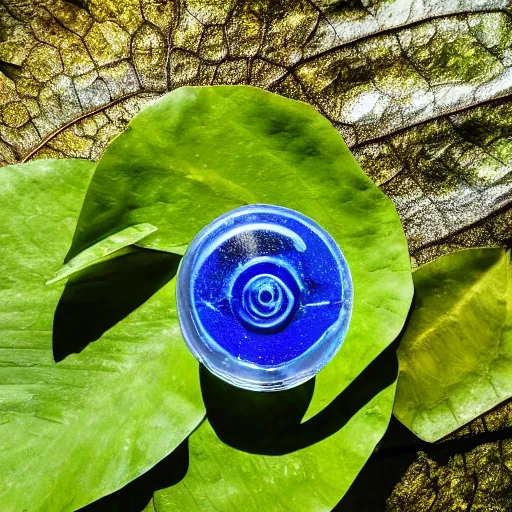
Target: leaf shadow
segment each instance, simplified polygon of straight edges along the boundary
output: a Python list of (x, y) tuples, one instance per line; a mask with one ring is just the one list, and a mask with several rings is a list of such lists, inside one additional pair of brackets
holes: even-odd
[(314, 378), (295, 388), (279, 392), (265, 393), (250, 391), (237, 388), (221, 380), (202, 367), (200, 373), (201, 387), (208, 419), (220, 440), (232, 447), (246, 452), (265, 455), (282, 455), (308, 447), (334, 434), (343, 428), (352, 417), (378, 393), (393, 383), (397, 374), (396, 345), (392, 344), (386, 349), (339, 395), (325, 408), (311, 419), (301, 423), (312, 397), (315, 384)]
[(80, 509), (76, 512), (141, 512), (151, 500), (155, 492), (175, 485), (183, 479), (188, 471), (189, 461), (188, 437), (169, 455), (159, 462), (149, 470), (117, 491), (98, 500)]
[(57, 363), (73, 353), (80, 353), (88, 344), (97, 340), (108, 330), (145, 302), (176, 275), (180, 260), (178, 255), (144, 249), (133, 248), (131, 251), (120, 256), (109, 259), (86, 268), (68, 280), (55, 311), (53, 327), (53, 356)]
[(386, 511), (386, 501), (397, 484), (417, 457), (417, 451), (420, 447), (418, 438), (397, 420), (392, 416), (387, 430), (377, 449), (372, 455), (356, 478), (347, 492), (333, 510), (333, 512), (350, 512), (356, 510), (364, 510), (369, 512)]
[[(386, 501), (395, 486), (400, 480), (414, 460), (417, 449), (423, 442), (392, 415), (388, 426), (384, 435), (372, 454), (346, 493), (338, 503), (333, 510), (337, 512), (358, 510), (373, 511), (386, 511)], [(407, 317), (400, 333), (390, 347), (395, 353), (406, 330), (416, 306), (416, 296), (414, 294)], [(398, 371), (398, 362), (396, 358), (396, 366)]]

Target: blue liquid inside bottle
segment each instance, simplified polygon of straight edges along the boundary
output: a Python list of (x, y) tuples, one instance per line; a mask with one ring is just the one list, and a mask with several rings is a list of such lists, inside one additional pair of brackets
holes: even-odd
[(285, 389), (298, 385), (315, 375), (334, 355), (341, 345), (348, 329), (352, 305), (352, 283), (347, 262), (333, 239), (312, 220), (293, 210), (271, 205), (251, 205), (236, 209), (216, 219), (199, 233), (188, 248), (178, 273), (177, 292), (179, 321), (185, 341), (198, 360), (217, 376), (234, 385), (251, 390), (270, 391)]

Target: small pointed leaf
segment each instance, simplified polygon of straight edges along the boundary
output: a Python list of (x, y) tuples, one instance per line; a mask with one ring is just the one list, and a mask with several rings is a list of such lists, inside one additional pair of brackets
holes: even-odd
[(142, 223), (124, 229), (96, 243), (66, 263), (46, 284), (50, 285), (68, 277), (93, 264), (103, 260), (107, 257), (117, 253), (122, 250), (136, 243), (150, 234), (154, 232), (158, 228), (146, 223)]

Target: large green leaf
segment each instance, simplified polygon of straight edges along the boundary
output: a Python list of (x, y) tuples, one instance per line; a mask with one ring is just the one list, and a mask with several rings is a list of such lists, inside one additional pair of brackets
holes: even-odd
[(63, 293), (62, 286), (47, 287), (43, 284), (61, 265), (71, 240), (79, 209), (94, 167), (90, 162), (76, 160), (42, 161), (2, 169), (0, 188), (0, 498), (1, 510), (17, 512), (27, 510), (71, 511), (122, 486), (148, 469), (176, 447), (200, 422), (204, 413), (199, 388), (197, 364), (182, 342), (176, 317), (173, 278), (179, 260), (176, 256), (141, 250), (90, 267), (69, 282)]
[(473, 249), (444, 256), (414, 272), (415, 294), (414, 309), (399, 347), (399, 381), (394, 411), (398, 419), (424, 440), (435, 441), (443, 437), (512, 396), (512, 270), (509, 253), (499, 249)]
[(412, 286), (406, 242), (397, 214), (391, 202), (362, 172), (339, 135), (329, 122), (307, 105), (251, 87), (227, 87), (182, 88), (172, 92), (146, 109), (131, 122), (127, 130), (113, 141), (99, 162), (86, 196), (69, 256), (73, 257), (100, 239), (135, 224), (146, 222), (159, 228), (137, 244), (154, 249), (173, 251), (180, 246), (187, 245), (202, 227), (219, 215), (239, 205), (249, 203), (266, 203), (282, 205), (299, 211), (314, 219), (330, 233), (342, 248), (351, 269), (356, 299), (347, 339), (338, 355), (318, 376), (309, 416), (321, 410), (351, 382), (399, 333), (410, 305)]
[[(331, 363), (317, 375), (311, 402), (304, 419), (309, 419), (332, 402), (398, 335), (410, 306), (412, 285), (407, 247), (398, 217), (391, 202), (361, 171), (339, 135), (329, 122), (305, 104), (249, 87), (180, 88), (147, 108), (132, 121), (126, 131), (113, 141), (100, 161), (86, 196), (69, 257), (73, 257), (99, 240), (134, 224), (148, 222), (159, 229), (136, 243), (141, 246), (168, 251), (187, 244), (203, 226), (225, 211), (245, 203), (272, 203), (296, 209), (316, 220), (335, 238), (345, 254), (351, 270), (356, 298), (348, 334), (341, 350)], [(318, 479), (319, 493), (327, 493), (324, 500), (314, 497), (315, 507), (335, 504), (350, 485), (382, 435), (389, 419), (394, 387), (389, 382), (377, 389), (359, 407), (350, 409), (354, 415), (346, 425), (333, 429), (332, 436), (308, 449), (293, 448), (294, 452), (275, 459), (276, 470), (290, 488), (301, 480), (281, 470), (293, 461), (301, 461), (308, 473)], [(260, 489), (262, 501), (271, 500), (276, 488), (270, 485)], [(336, 487), (330, 479), (321, 480), (321, 475), (329, 473), (337, 478), (342, 471), (344, 476)], [(257, 455), (241, 454), (245, 464), (259, 464)], [(320, 421), (314, 419), (303, 424), (307, 432)], [(191, 466), (206, 458), (196, 449), (197, 457), (192, 458)], [(228, 507), (235, 508), (244, 493), (239, 489), (240, 498), (233, 498)], [(195, 446), (200, 445), (205, 426), (194, 439)], [(216, 438), (211, 430), (203, 442), (212, 443)], [(349, 450), (356, 432), (361, 432), (357, 443)], [(236, 463), (226, 454), (227, 467)], [(238, 401), (239, 408), (246, 410), (248, 404)], [(236, 486), (236, 482), (226, 478), (226, 485)], [(282, 451), (288, 442), (283, 438), (280, 442)], [(263, 417), (271, 413), (261, 408)], [(336, 458), (324, 456), (336, 452)], [(218, 393), (222, 398), (231, 393)]]

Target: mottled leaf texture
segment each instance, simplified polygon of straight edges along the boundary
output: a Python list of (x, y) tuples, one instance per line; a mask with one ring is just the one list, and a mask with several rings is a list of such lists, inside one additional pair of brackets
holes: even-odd
[(415, 295), (414, 308), (398, 348), (399, 368), (399, 380), (394, 409), (395, 416), (422, 439), (432, 442), (444, 437), (512, 396), (512, 275), (509, 253), (499, 249), (471, 249), (446, 255), (420, 268), (414, 273)]
[(420, 452), (417, 459), (411, 466), (405, 476), (396, 487), (394, 493), (387, 501), (386, 512), (457, 512), (463, 510), (474, 512), (506, 512), (512, 509), (512, 494), (510, 490), (512, 486), (512, 440), (508, 439), (485, 444), (453, 456), (446, 460)]
[(180, 85), (248, 83), (310, 102), (337, 126), (367, 173), (379, 183), (396, 204), (406, 229), (413, 255), (421, 264), (446, 251), (473, 245), (498, 244), (510, 237), (510, 203), (512, 47), (510, 0), (428, 0), (421, 2), (410, 0), (334, 1), (329, 0), (229, 1), (177, 0), (89, 0), (81, 2), (5, 0), (0, 7), (0, 159), (6, 163), (44, 156), (77, 156), (97, 159), (109, 141), (145, 103)]
[[(5, 0), (0, 3), (0, 161), (5, 164), (33, 158), (75, 156), (97, 159), (108, 143), (144, 104), (181, 85), (251, 84), (307, 101), (327, 116), (342, 133), (362, 167), (393, 200), (403, 221), (414, 259), (421, 265), (445, 253), (466, 247), (510, 243), (512, 236), (511, 184), (512, 134), (511, 67), (512, 61), (510, 0), (501, 0), (147, 0), (37, 0)], [(487, 459), (479, 455), (460, 472), (452, 463), (442, 467), (443, 493), (450, 493), (452, 510), (467, 509), (474, 493), (476, 510), (511, 510), (505, 496), (512, 488), (505, 477), (507, 464), (497, 444), (492, 444), (489, 453), (500, 461), (500, 473), (485, 469)], [(412, 490), (403, 510), (447, 510), (448, 501), (436, 500), (440, 472), (429, 472), (430, 465), (419, 463), (414, 470), (423, 474), (419, 491), (429, 489), (423, 502)], [(464, 433), (475, 434), (512, 424), (507, 406), (463, 429)], [(463, 499), (460, 473), (465, 471), (468, 493)]]
[[(197, 364), (183, 343), (179, 330), (175, 306), (173, 277), (179, 261), (179, 257), (141, 250), (119, 257), (112, 266), (108, 261), (89, 268), (66, 286), (45, 286), (44, 282), (59, 268), (69, 247), (79, 211), (94, 165), (81, 160), (42, 160), (19, 166), (9, 166), (2, 170), (0, 193), (0, 258), (1, 264), (0, 303), (0, 508), (5, 512), (29, 510), (72, 511), (128, 483), (175, 449), (203, 418), (204, 413), (199, 386)], [(79, 342), (89, 346), (76, 349)]]

